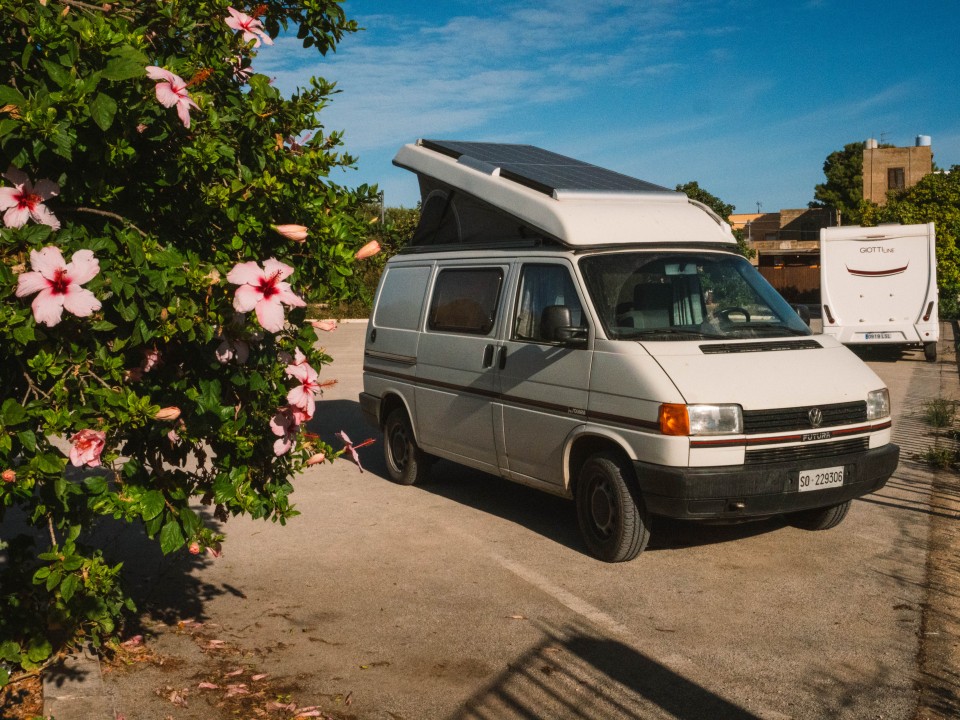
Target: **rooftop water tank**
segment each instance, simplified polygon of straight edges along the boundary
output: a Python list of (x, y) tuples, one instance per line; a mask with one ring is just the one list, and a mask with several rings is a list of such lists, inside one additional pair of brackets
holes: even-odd
[(878, 145), (877, 140), (873, 138), (866, 139), (865, 145), (866, 149), (877, 149)]
[(927, 135), (917, 135), (915, 143), (917, 147), (931, 147), (931, 136)]

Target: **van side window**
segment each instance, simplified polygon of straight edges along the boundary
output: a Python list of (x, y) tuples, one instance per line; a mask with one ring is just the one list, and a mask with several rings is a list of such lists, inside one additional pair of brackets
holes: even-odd
[(513, 330), (512, 339), (547, 343), (558, 342), (562, 339), (557, 333), (557, 329), (563, 327), (586, 328), (581, 304), (568, 269), (564, 266), (556, 264), (530, 264), (523, 266)]
[(432, 268), (428, 266), (402, 267), (387, 267), (373, 321), (375, 326), (408, 330), (416, 330), (419, 325), (424, 297)]
[(430, 308), (428, 326), (430, 330), (485, 335), (492, 331), (503, 280), (503, 271), (499, 268), (459, 268), (441, 270), (437, 277)]

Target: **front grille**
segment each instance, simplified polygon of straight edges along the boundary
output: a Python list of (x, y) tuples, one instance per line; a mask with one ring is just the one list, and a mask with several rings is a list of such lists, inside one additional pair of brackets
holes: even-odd
[(744, 465), (774, 464), (772, 463), (805, 461), (833, 457), (845, 454), (866, 451), (869, 447), (869, 438), (858, 438), (836, 442), (807, 445), (796, 445), (758, 450), (746, 450)]
[(751, 434), (785, 432), (812, 429), (808, 414), (812, 408), (818, 408), (822, 414), (822, 421), (817, 428), (852, 424), (867, 421), (866, 401), (855, 402), (762, 410), (747, 410), (743, 412), (744, 434)]

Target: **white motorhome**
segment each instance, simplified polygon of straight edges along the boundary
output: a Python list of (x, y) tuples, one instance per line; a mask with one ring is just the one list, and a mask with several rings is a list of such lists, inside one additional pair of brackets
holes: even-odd
[(367, 330), (361, 407), (370, 421), (383, 430), (387, 473), (400, 484), (422, 480), (433, 458), (444, 458), (575, 500), (578, 520), (587, 550), (610, 563), (634, 558), (647, 545), (653, 516), (732, 521), (783, 514), (798, 526), (822, 531), (843, 520), (853, 499), (881, 488), (897, 466), (900, 449), (891, 443), (890, 393), (866, 365), (831, 336), (814, 336), (792, 309), (737, 251), (729, 226), (706, 207), (680, 193), (531, 146), (424, 140), (401, 148), (393, 162), (418, 174), (422, 199), (421, 222), (409, 246), (386, 263)]
[(823, 332), (846, 345), (922, 345), (927, 361), (935, 361), (939, 332), (934, 223), (910, 225), (887, 224), (876, 227), (847, 226), (823, 228), (820, 235), (821, 279), (821, 296)]

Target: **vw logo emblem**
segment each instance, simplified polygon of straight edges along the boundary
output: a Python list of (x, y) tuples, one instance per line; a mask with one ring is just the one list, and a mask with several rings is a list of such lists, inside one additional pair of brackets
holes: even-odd
[(822, 424), (823, 418), (822, 411), (818, 408), (811, 408), (807, 414), (810, 425), (813, 428), (817, 428)]

